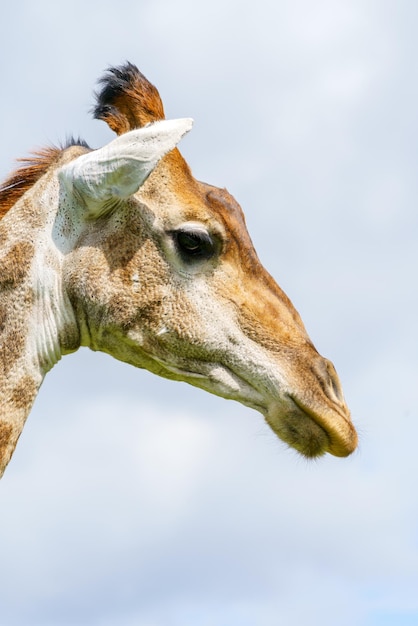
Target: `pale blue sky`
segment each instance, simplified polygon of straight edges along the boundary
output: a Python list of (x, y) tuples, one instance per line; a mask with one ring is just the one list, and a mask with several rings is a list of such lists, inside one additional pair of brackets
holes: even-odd
[(359, 451), (350, 459), (325, 458), (309, 464), (278, 442), (257, 413), (180, 384), (171, 383), (85, 350), (61, 361), (46, 379), (13, 458), (0, 485), (0, 622), (8, 626), (405, 626), (418, 624), (417, 366), (417, 244), (418, 46), (416, 36), (418, 8), (410, 1), (332, 0), (260, 0), (256, 3), (184, 0), (62, 2), (17, 0), (3, 8), (1, 41), (0, 176), (5, 177), (16, 159), (43, 145), (79, 134), (95, 147), (110, 141), (113, 133), (89, 115), (95, 83), (106, 67), (130, 59), (159, 87), (168, 117), (194, 117), (196, 126), (180, 146), (197, 178), (230, 189), (245, 210), (249, 229), (261, 260), (293, 300), (319, 350), (335, 362), (361, 438)]

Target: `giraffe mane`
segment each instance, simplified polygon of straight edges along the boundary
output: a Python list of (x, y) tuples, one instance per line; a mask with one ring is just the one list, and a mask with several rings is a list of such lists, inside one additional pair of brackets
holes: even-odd
[(79, 145), (88, 148), (88, 145), (82, 140), (70, 137), (62, 146), (49, 146), (35, 151), (27, 157), (16, 159), (22, 165), (13, 171), (0, 186), (0, 220), (11, 208), (46, 172), (59, 158), (63, 151), (73, 145)]

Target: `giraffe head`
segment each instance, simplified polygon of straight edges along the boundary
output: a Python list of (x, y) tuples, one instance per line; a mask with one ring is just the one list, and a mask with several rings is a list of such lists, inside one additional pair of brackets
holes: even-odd
[[(45, 272), (49, 297), (48, 347), (41, 346), (42, 359), (31, 358), (40, 364), (42, 376), (62, 354), (84, 345), (173, 380), (184, 381), (225, 398), (234, 399), (261, 412), (277, 436), (304, 455), (311, 458), (328, 452), (343, 457), (355, 450), (357, 439), (334, 367), (316, 351), (294, 306), (260, 263), (246, 228), (243, 212), (229, 192), (197, 181), (175, 145), (191, 127), (191, 119), (165, 121), (163, 106), (158, 92), (132, 64), (108, 70), (98, 95), (95, 116), (105, 121), (119, 136), (102, 149), (91, 151), (84, 147), (72, 147), (49, 159), (35, 183), (14, 205), (14, 212), (36, 206), (44, 215), (37, 227), (37, 236), (30, 239), (43, 247), (31, 279), (40, 284), (45, 256), (54, 261), (54, 280)], [(12, 219), (12, 209), (5, 217)]]

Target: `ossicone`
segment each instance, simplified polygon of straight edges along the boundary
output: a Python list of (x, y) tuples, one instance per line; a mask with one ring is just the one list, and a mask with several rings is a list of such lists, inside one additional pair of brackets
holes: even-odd
[(96, 104), (93, 109), (94, 118), (105, 121), (113, 131), (119, 135), (134, 129), (142, 127), (151, 122), (165, 119), (164, 108), (158, 91), (154, 85), (150, 83), (137, 67), (129, 62), (117, 67), (109, 67), (103, 77), (98, 81), (101, 88), (96, 94)]

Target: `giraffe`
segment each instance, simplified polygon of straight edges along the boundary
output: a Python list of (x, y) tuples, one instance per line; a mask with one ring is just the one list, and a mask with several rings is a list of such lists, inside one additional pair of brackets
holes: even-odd
[(307, 458), (327, 453), (344, 458), (355, 450), (357, 438), (334, 366), (316, 351), (293, 304), (260, 263), (248, 233), (241, 208), (228, 191), (197, 181), (176, 145), (191, 128), (192, 119), (166, 120), (159, 92), (132, 63), (109, 68), (99, 82), (93, 117), (105, 121), (117, 136), (107, 145), (92, 151), (84, 141), (71, 140), (63, 146), (44, 149), (25, 160), (0, 187), (0, 477), (7, 466), (44, 377), (63, 355), (76, 351), (81, 345), (111, 354), (115, 358), (167, 378), (188, 383), (225, 398), (233, 399), (260, 412), (277, 436)]

